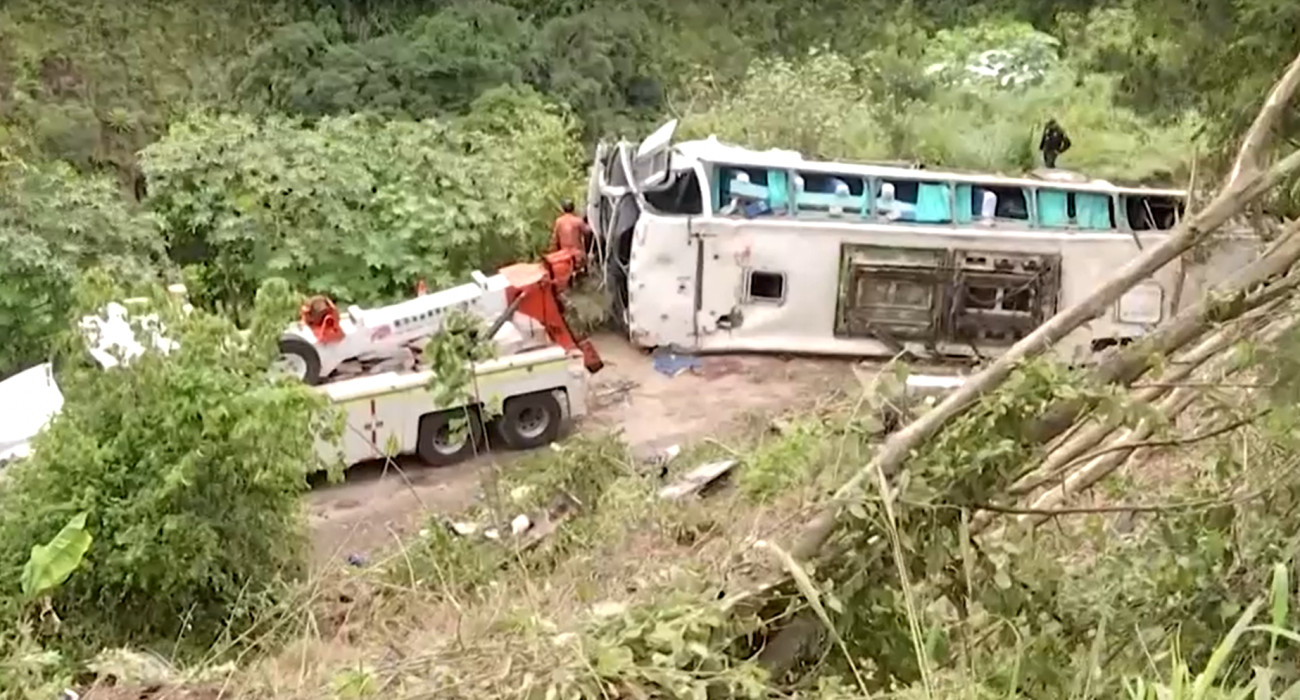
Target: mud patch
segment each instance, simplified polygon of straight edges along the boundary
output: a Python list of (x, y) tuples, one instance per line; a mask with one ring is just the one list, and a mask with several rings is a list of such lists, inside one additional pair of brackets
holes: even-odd
[(728, 357), (709, 357), (703, 359), (699, 373), (704, 378), (711, 381), (725, 376), (743, 373), (744, 365), (740, 359)]

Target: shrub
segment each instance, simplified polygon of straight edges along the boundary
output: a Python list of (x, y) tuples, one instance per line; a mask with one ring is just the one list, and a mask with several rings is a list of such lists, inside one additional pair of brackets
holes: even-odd
[(35, 166), (14, 162), (0, 162), (0, 281), (0, 335), (5, 341), (0, 348), (0, 378), (48, 358), (53, 338), (67, 321), (73, 301), (71, 291), (80, 272), (91, 266), (102, 266), (122, 282), (146, 280), (155, 275), (165, 259), (162, 239), (154, 219), (124, 203), (111, 180), (78, 176), (69, 167), (55, 164)]
[(575, 144), (571, 122), (534, 94), (505, 90), (485, 95), (469, 114), (453, 122), (382, 121), (369, 116), (328, 117), (311, 126), (280, 116), (258, 121), (242, 116), (193, 115), (144, 153), (142, 161), (150, 182), (150, 204), (162, 215), (172, 256), (183, 265), (193, 265), (199, 301), (245, 307), (261, 279), (279, 275), (301, 290), (329, 294), (341, 302), (374, 303), (409, 296), (422, 278), (433, 288), (464, 282), (469, 270), (510, 261), (529, 254), (545, 241), (555, 196), (575, 189)]
[(155, 305), (179, 349), (165, 355), (152, 349), (122, 368), (103, 370), (73, 356), (60, 365), (59, 379), (66, 401), (62, 411), (35, 441), (33, 456), (9, 468), (0, 499), (0, 605), (12, 614), (22, 606), (18, 582), (32, 545), (47, 542), (75, 513), (87, 512), (86, 528), (94, 537), (82, 566), (52, 596), (53, 608), (63, 620), (50, 643), (83, 652), (106, 646), (167, 642), (205, 649), (224, 632), (237, 636), (276, 600), (281, 582), (297, 574), (303, 561), (304, 532), (299, 499), (308, 469), (316, 463), (316, 439), (331, 436), (319, 395), (287, 379), (268, 379), (267, 369), (292, 296), (280, 281), (259, 292), (254, 326), (244, 335), (228, 321), (201, 311), (182, 315), (174, 302), (157, 296)]

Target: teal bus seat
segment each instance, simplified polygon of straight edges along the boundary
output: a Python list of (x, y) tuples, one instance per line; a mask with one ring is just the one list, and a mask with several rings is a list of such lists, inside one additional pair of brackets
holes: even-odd
[(813, 209), (823, 211), (830, 211), (837, 208), (846, 213), (861, 213), (865, 198), (861, 196), (855, 196), (851, 194), (842, 194), (811, 192), (798, 192), (796, 196), (796, 204), (799, 209)]
[(767, 174), (768, 180), (768, 203), (775, 212), (786, 212), (789, 208), (789, 184), (788, 173), (783, 170), (769, 170)]
[(734, 177), (729, 184), (729, 194), (733, 197), (741, 197), (753, 199), (767, 200), (769, 195), (769, 187), (762, 185), (757, 185)]

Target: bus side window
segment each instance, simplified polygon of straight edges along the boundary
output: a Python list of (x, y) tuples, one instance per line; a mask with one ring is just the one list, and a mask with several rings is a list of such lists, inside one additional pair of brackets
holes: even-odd
[(717, 199), (714, 203), (716, 212), (724, 216), (732, 216), (736, 215), (749, 216), (771, 212), (768, 171), (764, 169), (723, 166), (718, 168)]
[(810, 212), (822, 214), (837, 218), (848, 214), (862, 216), (866, 206), (865, 195), (866, 189), (864, 179), (859, 176), (806, 172), (799, 172), (794, 174), (794, 209), (796, 213)]
[(886, 180), (881, 183), (878, 193), (876, 204), (877, 213), (891, 220), (914, 221), (920, 223), (949, 223), (953, 221), (952, 188), (948, 183)]
[(904, 180), (882, 180), (877, 183), (875, 190), (875, 214), (888, 220), (895, 221), (916, 221), (916, 213), (919, 190), (919, 182)]
[[(966, 223), (976, 220), (984, 221), (999, 220), (1027, 222), (1029, 218), (1028, 199), (1023, 188), (1007, 186), (976, 184), (958, 184), (956, 197), (957, 203), (956, 221)], [(991, 203), (993, 210), (991, 216), (987, 215), (986, 208)]]
[(1175, 227), (1184, 212), (1184, 203), (1173, 197), (1129, 195), (1122, 198), (1130, 227), (1135, 231), (1158, 230), (1169, 230)]

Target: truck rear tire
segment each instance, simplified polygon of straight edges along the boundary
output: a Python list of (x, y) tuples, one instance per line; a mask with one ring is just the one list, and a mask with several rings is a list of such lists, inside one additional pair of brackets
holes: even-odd
[(510, 398), (504, 403), (502, 415), (495, 422), (496, 432), (504, 444), (513, 449), (519, 450), (536, 448), (553, 442), (559, 436), (564, 416), (560, 403), (549, 390)]
[(473, 408), (450, 410), (427, 414), (420, 418), (416, 451), (421, 460), (432, 466), (448, 466), (458, 463), (486, 450), (487, 444), (477, 410)]
[(281, 363), (289, 373), (298, 375), (303, 382), (309, 385), (318, 385), (321, 380), (321, 363), (319, 355), (314, 347), (306, 341), (295, 337), (285, 337), (280, 339), (278, 346), (281, 354)]

